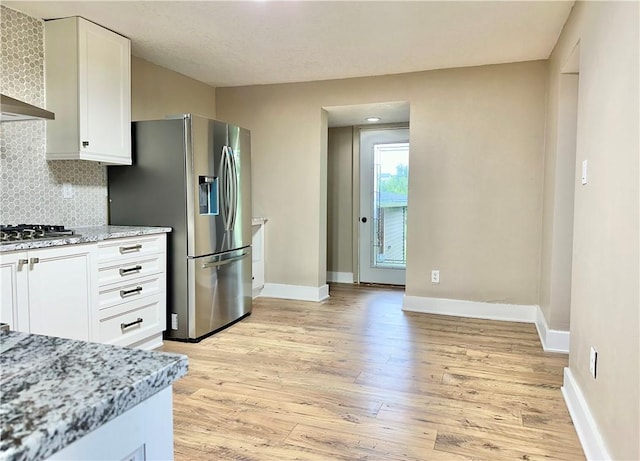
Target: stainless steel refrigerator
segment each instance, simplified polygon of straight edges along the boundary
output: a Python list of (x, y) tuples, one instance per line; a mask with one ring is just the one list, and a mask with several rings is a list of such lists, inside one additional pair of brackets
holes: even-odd
[(109, 221), (114, 225), (170, 226), (173, 230), (168, 236), (167, 283), (167, 339), (196, 341), (233, 323), (251, 312), (251, 153), (250, 132), (246, 129), (193, 115), (183, 116), (161, 120), (134, 122), (132, 126), (133, 144), (133, 166), (108, 167)]

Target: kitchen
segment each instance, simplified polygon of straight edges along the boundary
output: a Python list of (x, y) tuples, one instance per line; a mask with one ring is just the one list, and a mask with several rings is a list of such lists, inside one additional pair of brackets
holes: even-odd
[[(274, 152), (275, 140), (265, 138), (270, 126), (259, 123), (258, 117), (278, 114), (278, 107), (269, 105), (275, 93), (290, 101), (286, 117), (300, 117), (311, 122), (294, 142), (294, 149), (310, 156), (296, 159), (309, 169), (308, 174), (293, 179), (292, 185), (311, 203), (322, 203), (322, 189), (318, 179), (323, 163), (315, 157), (318, 141), (316, 127), (320, 122), (319, 107), (328, 107), (368, 99), (359, 81), (348, 87), (329, 82), (321, 91), (336, 94), (331, 99), (321, 95), (312, 96), (313, 114), (304, 105), (305, 101), (294, 102), (299, 95), (295, 87), (273, 88), (274, 94), (268, 94), (269, 88), (229, 89), (214, 89), (137, 58), (133, 58), (132, 79), (132, 118), (158, 118), (170, 113), (194, 112), (256, 127), (252, 132), (254, 138), (264, 139), (262, 147)], [(16, 148), (15, 154), (3, 158), (3, 173), (10, 171), (15, 174), (3, 178), (2, 206), (17, 213), (8, 216), (7, 221), (58, 222), (61, 218), (67, 227), (104, 224), (107, 220), (105, 199), (106, 183), (103, 167), (85, 162), (44, 162), (44, 126), (21, 126), (14, 124), (2, 124), (4, 147)], [(274, 286), (269, 288), (284, 290), (291, 286), (309, 287), (318, 298), (321, 293), (326, 266), (316, 244), (305, 244), (302, 236), (310, 236), (306, 240), (317, 241), (322, 239), (322, 226), (316, 208), (295, 203), (293, 207), (273, 206), (267, 201), (278, 198), (281, 204), (287, 195), (284, 189), (262, 174), (253, 186), (261, 191), (254, 203), (254, 213), (268, 216), (275, 227), (267, 244), (267, 260), (272, 256), (277, 257), (268, 270), (268, 279)], [(544, 91), (545, 66), (540, 63), (526, 63), (512, 66), (471, 70), (467, 79), (461, 72), (442, 73), (443, 79), (462, 79), (464, 84), (476, 89), (474, 81), (480, 82), (504, 76), (507, 83), (511, 77), (521, 79), (521, 87), (534, 88), (532, 98), (537, 100)], [(512, 291), (498, 290), (502, 300), (516, 304), (537, 304), (535, 289), (530, 292), (514, 286), (526, 279), (528, 287), (535, 283), (537, 262), (537, 251), (516, 254), (528, 260), (526, 271), (520, 266), (508, 265), (491, 280), (491, 274), (482, 277), (486, 286), (501, 286), (500, 278), (513, 279)], [(419, 297), (456, 297), (452, 294), (423, 292), (420, 270), (414, 270), (408, 281), (408, 294)], [(260, 100), (265, 114), (231, 109), (231, 102), (246, 99)], [(260, 170), (286, 169), (284, 157), (275, 155), (269, 158), (255, 158)], [(41, 79), (38, 85), (24, 93), (5, 91), (44, 106), (43, 88)], [(385, 100), (398, 100), (398, 94), (383, 82), (364, 80)], [(74, 184), (74, 198), (68, 201), (62, 200), (64, 183)], [(525, 216), (517, 224), (517, 229), (540, 226), (537, 221)], [(299, 219), (302, 223), (294, 235), (284, 228), (293, 219)], [(538, 234), (524, 232), (522, 238), (531, 239), (530, 248), (537, 248)], [(503, 254), (498, 242), (486, 240), (487, 250)], [(544, 112), (544, 108), (525, 98), (523, 104), (535, 111)], [(435, 73), (427, 76), (435, 86), (444, 86)], [(3, 76), (3, 85), (20, 85), (20, 81)], [(15, 142), (19, 139), (40, 139), (34, 146)], [(537, 126), (535, 143), (540, 142), (543, 124)], [(284, 252), (281, 239), (293, 245), (292, 251)], [(178, 88), (179, 93), (161, 91), (166, 85)], [(430, 94), (425, 98), (439, 103), (444, 101)], [(423, 109), (411, 103), (417, 115), (424, 114)], [(522, 191), (530, 186), (514, 184), (515, 190)], [(416, 87), (421, 83), (407, 79), (404, 83)], [(540, 175), (533, 180), (532, 190), (540, 183)], [(42, 57), (42, 49), (35, 48), (34, 54)], [(24, 74), (32, 74), (28, 63)], [(529, 166), (525, 162), (521, 171), (526, 172)], [(428, 216), (434, 208), (424, 208)], [(514, 270), (519, 271), (516, 278), (510, 273)], [(23, 76), (28, 83), (33, 76)], [(418, 144), (429, 140), (417, 138)], [(477, 91), (485, 91), (487, 87), (478, 87)], [(418, 246), (417, 254), (425, 254)], [(475, 266), (475, 274), (483, 269)], [(430, 122), (438, 120), (429, 115)], [(527, 73), (535, 76), (527, 80)], [(412, 126), (420, 122), (412, 119)], [(31, 46), (27, 41), (20, 46)], [(446, 92), (445, 99), (453, 94)], [(307, 262), (301, 266), (299, 260)], [(145, 98), (143, 105), (139, 98)], [(511, 264), (510, 258), (504, 261)]]
[[(165, 298), (166, 236), (171, 228), (107, 227), (106, 167), (98, 162), (63, 160), (47, 162), (42, 149), (47, 145), (49, 154), (58, 147), (52, 141), (54, 128), (50, 127), (45, 139), (44, 122), (17, 122), (2, 124), (3, 160), (2, 215), (6, 222), (65, 222), (65, 226), (3, 227), (3, 264), (2, 295), (3, 319), (18, 329), (74, 339), (102, 342), (139, 349), (152, 349), (162, 345), (162, 334), (166, 329)], [(69, 404), (68, 413), (79, 419), (90, 419), (80, 431), (56, 421), (54, 412), (43, 421), (35, 418), (24, 427), (46, 425), (52, 433), (63, 432), (65, 442), (38, 437), (38, 432), (28, 433), (22, 425), (11, 425), (11, 437), (24, 442), (14, 447), (3, 445), (3, 456), (15, 456), (24, 450), (37, 458), (50, 455), (77, 438), (83, 440), (53, 455), (64, 458), (72, 455), (86, 460), (88, 444), (93, 454), (118, 459), (134, 452), (133, 446), (150, 437), (154, 443), (145, 443), (145, 455), (151, 459), (165, 459), (172, 456), (171, 412), (171, 383), (186, 373), (186, 358), (113, 355), (106, 347), (92, 352), (105, 359), (95, 364), (89, 351), (68, 353), (66, 344), (52, 343), (35, 344), (28, 338), (12, 337), (2, 346), (15, 351), (20, 345), (24, 350), (22, 354), (35, 364), (48, 349), (58, 352), (47, 360), (76, 363), (75, 367), (88, 366), (69, 373), (71, 388), (54, 384), (49, 391)], [(43, 23), (2, 6), (3, 70), (17, 72), (21, 69), (35, 80), (33, 85), (26, 85), (12, 73), (2, 78), (4, 82), (17, 82), (20, 91), (5, 84), (2, 90), (44, 107)], [(73, 406), (83, 393), (83, 387), (73, 388), (73, 384), (88, 378), (96, 389), (101, 388), (99, 372), (94, 367), (110, 371), (104, 378), (117, 393), (87, 395), (79, 415)], [(93, 434), (113, 430), (129, 432), (127, 447), (109, 452), (99, 436), (83, 437), (86, 432), (97, 427)], [(204, 85), (165, 70), (169, 78), (187, 81), (189, 90), (194, 89), (196, 103), (188, 107), (199, 110), (203, 100), (213, 102), (213, 89), (207, 87), (207, 94), (197, 93)], [(142, 433), (129, 427), (142, 417), (148, 420), (150, 410), (164, 423)], [(26, 110), (3, 95), (3, 111), (18, 112)], [(71, 117), (63, 100), (58, 105), (57, 120), (63, 122)], [(19, 397), (3, 405), (3, 418), (11, 417), (12, 405), (18, 405)], [(122, 403), (114, 410), (99, 401), (106, 396)], [(18, 380), (3, 383), (3, 395), (8, 399), (14, 395), (10, 385)], [(94, 158), (116, 164), (122, 161), (114, 156)], [(70, 59), (57, 58), (64, 74)], [(119, 362), (146, 362), (146, 367), (133, 367)], [(251, 228), (245, 222), (244, 240), (251, 239)], [(35, 371), (27, 366), (24, 371), (15, 371), (17, 377)], [(191, 103), (189, 95), (177, 95), (182, 102)], [(47, 75), (53, 79), (56, 68), (49, 66)], [(127, 278), (126, 285), (116, 286), (118, 278)], [(15, 52), (7, 53), (9, 43), (16, 45)], [(97, 304), (102, 306), (97, 312), (86, 308)], [(56, 375), (41, 377), (49, 384)], [(206, 333), (222, 325), (208, 326)], [(50, 49), (46, 54), (51, 58), (56, 51)], [(14, 266), (11, 254), (19, 255)], [(32, 203), (19, 197), (32, 196)], [(117, 153), (117, 145), (107, 153)], [(125, 413), (105, 425), (114, 416)], [(3, 429), (3, 439), (10, 434)], [(85, 412), (105, 415), (96, 417)], [(246, 221), (245, 215), (236, 220)], [(72, 425), (80, 424), (72, 418)]]

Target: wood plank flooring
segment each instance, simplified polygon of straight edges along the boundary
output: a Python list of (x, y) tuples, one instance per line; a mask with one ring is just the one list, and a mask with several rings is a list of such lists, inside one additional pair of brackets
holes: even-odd
[(534, 325), (401, 312), (403, 291), (398, 289), (332, 284), (329, 301), (317, 303), (261, 298), (254, 301), (253, 315), (196, 345), (166, 341), (163, 350), (187, 354), (191, 362), (188, 375), (174, 384), (175, 459), (179, 461), (204, 460), (435, 460), (581, 460), (585, 459), (560, 391), (567, 356), (543, 352)]

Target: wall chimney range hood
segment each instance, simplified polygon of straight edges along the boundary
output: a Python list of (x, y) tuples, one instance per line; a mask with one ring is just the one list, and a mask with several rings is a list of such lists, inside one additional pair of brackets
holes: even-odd
[(35, 120), (43, 119), (48, 120), (52, 120), (56, 117), (54, 113), (38, 107), (10, 97), (0, 93), (1, 121), (4, 122), (14, 121)]

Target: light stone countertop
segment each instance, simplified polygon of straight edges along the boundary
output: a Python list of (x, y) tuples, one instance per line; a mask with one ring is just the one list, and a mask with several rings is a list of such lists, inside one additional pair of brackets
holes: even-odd
[(0, 332), (0, 432), (0, 460), (38, 461), (48, 457), (162, 390), (187, 373), (189, 359), (182, 355), (123, 348), (109, 345), (17, 332)]
[(60, 238), (32, 240), (27, 241), (4, 243), (0, 245), (0, 252), (17, 251), (66, 245), (96, 242), (111, 239), (163, 233), (167, 233), (173, 230), (169, 227), (122, 226), (103, 225), (105, 226), (99, 226), (79, 227), (73, 228), (77, 235)]

